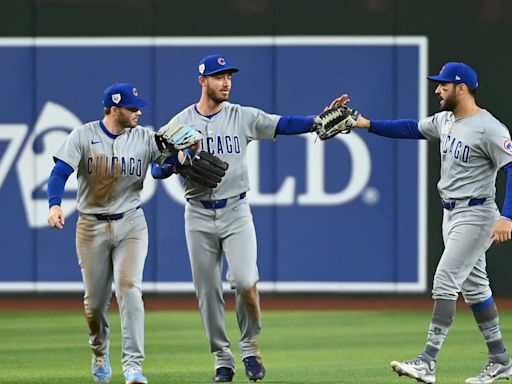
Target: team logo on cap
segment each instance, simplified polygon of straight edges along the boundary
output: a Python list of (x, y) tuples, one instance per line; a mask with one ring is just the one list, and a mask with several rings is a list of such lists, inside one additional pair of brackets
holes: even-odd
[(512, 153), (512, 144), (509, 139), (505, 139), (503, 143), (503, 146), (504, 148), (508, 153)]
[(133, 94), (136, 96), (138, 96), (138, 92), (137, 88), (134, 87), (133, 90)]
[(205, 69), (205, 64), (203, 63), (199, 65), (199, 73), (203, 74)]
[(218, 60), (217, 60), (220, 65), (225, 65), (226, 63), (225, 59), (223, 57), (219, 57)]
[(118, 94), (113, 94), (111, 97), (113, 102), (116, 104), (118, 104), (121, 100), (121, 94), (117, 93)]

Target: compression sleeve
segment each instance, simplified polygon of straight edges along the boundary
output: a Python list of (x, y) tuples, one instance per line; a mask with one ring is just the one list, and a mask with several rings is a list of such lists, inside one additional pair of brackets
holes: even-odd
[(281, 116), (278, 122), (276, 129), (276, 134), (285, 135), (292, 135), (306, 133), (311, 132), (313, 128), (313, 123), (315, 116), (299, 116), (293, 115), (291, 116)]
[[(181, 165), (179, 160), (178, 153), (168, 157), (164, 160), (164, 164), (175, 165)], [(196, 155), (197, 152), (193, 150), (190, 148), (186, 148), (182, 150), (184, 158), (187, 159), (193, 159)]]
[(58, 158), (49, 178), (47, 187), (48, 195), (49, 206), (50, 208), (55, 205), (61, 205), (63, 193), (64, 193), (65, 184), (67, 180), (74, 170), (70, 165), (63, 161)]
[(393, 138), (422, 139), (426, 139), (424, 135), (421, 132), (418, 127), (418, 120), (408, 119), (404, 119), (400, 120), (371, 120), (369, 132), (382, 136)]
[(168, 157), (164, 160), (164, 164), (173, 165), (180, 165), (179, 159), (178, 157), (178, 153), (177, 153), (173, 155)]
[(155, 162), (154, 161), (151, 165), (151, 174), (154, 179), (164, 179), (170, 177), (173, 173), (173, 166), (169, 164), (165, 164), (165, 163), (161, 165)]
[[(170, 156), (165, 159), (163, 164), (161, 165), (155, 162), (152, 163), (151, 168), (151, 174), (154, 179), (163, 179), (169, 177), (173, 174), (173, 166), (180, 165), (179, 159), (178, 157), (178, 153)], [(196, 152), (190, 148), (185, 148), (183, 151), (185, 158), (192, 159), (196, 156)]]
[(507, 175), (506, 190), (505, 195), (502, 212), (501, 216), (506, 219), (512, 221), (512, 162), (503, 167), (506, 171)]

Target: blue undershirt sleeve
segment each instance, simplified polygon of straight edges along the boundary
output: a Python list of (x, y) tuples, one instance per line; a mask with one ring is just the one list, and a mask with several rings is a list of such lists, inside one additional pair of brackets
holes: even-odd
[(61, 205), (63, 195), (66, 182), (69, 177), (74, 171), (72, 167), (64, 161), (57, 159), (54, 168), (53, 168), (48, 181), (47, 189), (49, 205), (50, 208), (55, 205)]
[[(170, 177), (174, 173), (173, 169), (175, 168), (172, 166), (180, 165), (179, 159), (178, 157), (178, 153), (174, 154), (174, 155), (167, 157), (161, 165), (155, 162), (151, 163), (151, 174), (154, 179), (164, 179)], [(183, 151), (185, 158), (192, 159), (196, 156), (196, 151), (186, 147)]]
[(278, 122), (276, 129), (276, 135), (291, 135), (307, 133), (312, 131), (313, 127), (313, 123), (315, 116), (299, 116), (294, 115), (290, 116), (281, 116)]
[(167, 164), (165, 163), (161, 165), (155, 162), (154, 161), (151, 165), (151, 174), (154, 179), (164, 179), (170, 177), (173, 173), (173, 167), (171, 164)]
[(420, 131), (418, 127), (418, 120), (408, 119), (402, 119), (400, 120), (371, 120), (369, 132), (375, 134), (382, 136), (393, 138), (422, 139), (426, 139), (424, 135)]
[(507, 175), (506, 189), (502, 212), (501, 216), (511, 221), (512, 221), (512, 162), (504, 166), (503, 169), (506, 171)]
[(179, 158), (178, 160), (178, 155), (177, 153), (173, 155), (168, 157), (164, 160), (164, 164), (173, 165), (180, 165)]

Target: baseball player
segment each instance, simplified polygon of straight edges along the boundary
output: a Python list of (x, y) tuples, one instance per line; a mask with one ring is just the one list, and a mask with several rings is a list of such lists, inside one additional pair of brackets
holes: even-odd
[[(227, 59), (220, 55), (209, 55), (199, 62), (198, 71), (201, 96), (197, 103), (188, 107), (171, 119), (191, 126), (202, 132), (204, 136), (200, 144), (201, 149), (217, 156), (229, 164), (226, 174), (216, 188), (206, 188), (185, 178), (185, 196), (188, 202), (185, 209), (185, 219), (186, 237), (196, 293), (205, 329), (215, 361), (214, 382), (231, 382), (235, 371), (235, 360), (230, 348), (230, 341), (226, 333), (222, 281), (222, 255), (226, 257), (228, 268), (227, 277), (231, 286), (235, 290), (237, 319), (241, 335), (239, 346), (247, 377), (254, 381), (264, 378), (266, 372), (261, 359), (257, 338), (261, 330), (260, 308), (259, 297), (256, 284), (258, 279), (256, 235), (249, 203), (246, 194), (249, 189), (248, 171), (246, 163), (247, 145), (253, 140), (272, 140), (278, 135), (301, 134), (312, 130), (314, 116), (281, 116), (269, 114), (259, 109), (228, 103), (232, 82), (232, 75), (239, 70), (229, 64)], [(164, 178), (172, 175), (172, 167), (153, 164), (152, 175), (156, 178)]]
[(160, 158), (162, 149), (157, 145), (157, 137), (153, 131), (136, 125), (146, 103), (138, 94), (137, 90), (132, 84), (120, 83), (106, 88), (104, 92), (104, 116), (102, 120), (90, 122), (73, 130), (54, 157), (55, 164), (48, 182), (49, 211), (48, 222), (51, 227), (62, 229), (65, 221), (64, 213), (60, 206), (66, 181), (73, 172), (77, 170), (78, 188), (77, 196), (79, 216), (76, 229), (76, 247), (85, 289), (84, 299), (85, 315), (89, 329), (89, 344), (92, 351), (92, 375), (95, 382), (106, 383), (111, 379), (111, 367), (109, 361), (109, 323), (107, 314), (112, 294), (111, 286), (113, 280), (121, 318), (122, 336), (122, 363), (126, 384), (140, 384), (149, 382), (142, 372), (141, 362), (144, 358), (144, 311), (141, 288), (144, 265), (148, 247), (148, 230), (141, 204), (140, 194), (149, 164)]
[[(488, 348), (488, 361), (478, 376), (467, 378), (465, 383), (488, 383), (512, 377), (512, 363), (501, 334), (497, 307), (493, 299), (486, 270), (485, 253), (494, 240), (499, 243), (511, 240), (512, 222), (512, 145), (508, 129), (486, 110), (476, 104), (475, 95), (478, 84), (476, 72), (466, 64), (449, 61), (438, 74), (427, 78), (437, 83), (436, 93), (439, 98), (441, 112), (421, 120), (368, 120), (360, 115), (355, 123), (357, 127), (369, 129), (370, 133), (393, 138), (440, 140), (441, 174), (438, 186), (444, 212), (443, 225), (443, 237), (445, 248), (435, 272), (432, 294), (434, 305), (425, 348), (415, 359), (403, 361), (392, 361), (389, 366), (400, 375), (405, 375), (425, 383), (434, 383), (437, 356), (455, 316), (456, 302), (461, 291), (465, 301), (471, 308)], [(503, 168), (508, 177), (505, 199), (501, 216), (495, 203), (495, 186), (497, 171)]]

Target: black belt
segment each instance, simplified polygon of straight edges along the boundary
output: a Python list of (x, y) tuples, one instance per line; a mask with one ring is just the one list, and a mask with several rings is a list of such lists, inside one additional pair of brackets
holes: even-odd
[[(129, 210), (129, 211), (122, 213), (108, 215), (106, 214), (95, 214), (92, 216), (96, 217), (97, 220), (108, 221), (116, 221), (121, 219), (124, 217), (125, 213), (132, 211), (133, 210)], [(136, 210), (140, 208), (140, 206), (139, 206), (134, 209)]]
[[(469, 206), (476, 206), (483, 205), (486, 200), (486, 198), (473, 198), (469, 200), (468, 205)], [(442, 207), (447, 210), (453, 210), (456, 206), (456, 201), (444, 201), (443, 199), (442, 203)]]
[[(223, 208), (227, 205), (228, 199), (220, 199), (222, 200), (203, 201), (205, 200), (200, 201), (204, 208), (209, 209), (219, 209)], [(239, 194), (239, 199), (241, 200), (245, 198), (246, 196), (246, 192)]]

